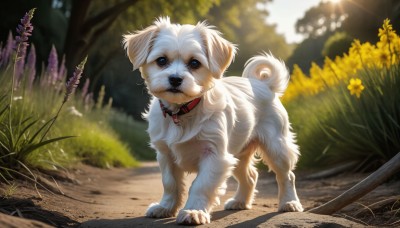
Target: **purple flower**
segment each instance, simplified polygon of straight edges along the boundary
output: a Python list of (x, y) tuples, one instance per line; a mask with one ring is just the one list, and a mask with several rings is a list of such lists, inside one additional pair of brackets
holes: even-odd
[(46, 84), (49, 85), (54, 85), (57, 79), (58, 75), (58, 57), (57, 52), (54, 45), (52, 45), (52, 47), (48, 57), (47, 67), (45, 72), (45, 76)]
[[(61, 64), (57, 73), (57, 77), (54, 77), (53, 84), (54, 86), (55, 84), (55, 91), (56, 89), (57, 93), (61, 91), (62, 91), (65, 80), (66, 82), (66, 76), (67, 76), (66, 72), (65, 61), (65, 56), (64, 54)], [(61, 82), (62, 82), (64, 83), (60, 83)]]
[(27, 63), (25, 67), (28, 74), (28, 89), (31, 90), (33, 85), (33, 82), (35, 78), (36, 72), (36, 54), (35, 47), (32, 43), (28, 56)]
[(46, 75), (48, 82), (48, 84), (54, 85), (56, 82), (58, 78), (58, 57), (56, 49), (54, 45), (53, 44), (48, 58), (48, 63), (46, 71)]
[[(17, 58), (21, 56), (22, 56), (22, 52), (25, 51), (26, 53), (26, 48), (28, 45), (27, 40), (28, 42), (28, 36), (30, 36), (32, 35), (33, 27), (30, 21), (32, 19), (35, 9), (36, 8), (32, 9), (27, 13), (25, 15), (21, 20), (21, 24), (19, 24), (16, 30), (19, 35), (17, 36), (16, 37), (16, 42), (18, 50), (17, 51)], [(21, 50), (20, 51), (20, 46), (22, 46)]]
[(88, 77), (85, 81), (84, 86), (83, 86), (81, 95), (83, 99), (85, 98), (88, 93), (88, 89), (90, 84), (90, 80)]
[(66, 102), (69, 98), (71, 94), (73, 94), (78, 85), (79, 85), (81, 76), (84, 68), (84, 66), (87, 60), (87, 57), (85, 57), (85, 58), (76, 68), (74, 72), (72, 77), (70, 78), (66, 84), (66, 90), (63, 103), (64, 102)]
[(10, 30), (6, 44), (3, 49), (1, 54), (0, 63), (0, 68), (1, 66), (5, 66), (9, 63), (12, 51), (15, 49), (15, 39), (14, 41), (13, 36), (11, 32)]
[(65, 64), (66, 58), (64, 54), (62, 60), (62, 61), (59, 68), (58, 75), (58, 80), (61, 81), (65, 81), (63, 80), (66, 75), (66, 68)]
[(16, 67), (14, 73), (16, 78), (17, 78), (22, 74), (25, 60), (26, 52), (28, 45), (27, 40), (28, 42), (28, 36), (31, 36), (32, 30), (33, 32), (33, 27), (30, 21), (32, 19), (35, 9), (36, 8), (32, 9), (27, 13), (25, 15), (21, 20), (21, 22), (18, 26), (16, 30), (18, 34), (15, 39), (16, 39), (16, 45), (17, 49), (16, 62), (15, 61)]

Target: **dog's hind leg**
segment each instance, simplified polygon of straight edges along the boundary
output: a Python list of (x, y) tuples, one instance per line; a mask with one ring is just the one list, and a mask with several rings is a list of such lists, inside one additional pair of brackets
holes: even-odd
[(283, 161), (281, 156), (273, 156), (277, 153), (266, 148), (266, 152), (263, 156), (263, 160), (268, 166), (276, 174), (276, 178), (278, 186), (278, 193), (279, 203), (278, 212), (288, 212), (303, 211), (303, 209), (296, 192), (295, 183), (295, 176), (289, 167), (290, 167), (284, 159)]
[(281, 111), (276, 113), (280, 114), (281, 116), (276, 115), (276, 116), (271, 115), (268, 119), (259, 124), (260, 128), (258, 133), (261, 146), (263, 153), (261, 153), (263, 161), (268, 165), (268, 167), (275, 172), (278, 186), (278, 190), (279, 206), (278, 211), (283, 212), (303, 211), (303, 209), (296, 192), (295, 185), (295, 176), (292, 171), (295, 167), (299, 154), (297, 145), (295, 144), (294, 135), (290, 130), (286, 112)]
[(170, 217), (174, 217), (179, 209), (183, 203), (184, 189), (184, 182), (183, 171), (173, 163), (172, 159), (169, 154), (165, 154), (161, 152), (157, 152), (157, 160), (158, 160), (162, 175), (162, 181), (164, 189), (163, 197), (159, 203), (154, 203), (150, 205), (146, 212), (146, 216), (149, 217), (161, 218)]
[(251, 209), (254, 198), (254, 194), (257, 192), (256, 185), (258, 177), (258, 173), (256, 169), (253, 165), (254, 161), (254, 153), (258, 146), (254, 143), (251, 143), (241, 152), (239, 158), (238, 156), (239, 161), (235, 168), (233, 172), (234, 177), (238, 183), (238, 187), (234, 197), (227, 200), (224, 206), (225, 210), (236, 210)]

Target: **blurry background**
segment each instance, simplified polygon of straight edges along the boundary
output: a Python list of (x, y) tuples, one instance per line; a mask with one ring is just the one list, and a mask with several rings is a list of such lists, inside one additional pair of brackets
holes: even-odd
[(47, 57), (52, 45), (56, 47), (60, 61), (65, 53), (69, 74), (84, 56), (89, 55), (84, 77), (90, 79), (90, 90), (96, 97), (101, 86), (105, 84), (106, 98), (113, 97), (113, 106), (141, 121), (141, 115), (148, 102), (148, 96), (138, 71), (133, 71), (121, 45), (121, 36), (128, 32), (144, 28), (151, 24), (156, 17), (169, 15), (174, 23), (193, 23), (204, 20), (218, 28), (227, 39), (238, 45), (239, 51), (235, 61), (228, 70), (228, 75), (240, 75), (245, 61), (252, 56), (264, 51), (270, 51), (276, 56), (285, 60), (290, 70), (296, 62), (303, 71), (308, 73), (312, 61), (322, 65), (325, 55), (333, 57), (347, 51), (354, 38), (374, 42), (378, 39), (377, 32), (385, 18), (391, 19), (394, 29), (398, 31), (400, 23), (400, 1), (396, 0), (275, 0), (128, 0), (106, 0), (102, 1), (84, 0), (5, 0), (0, 9), (0, 40), (5, 42), (10, 30), (14, 35), (16, 25), (21, 16), (33, 7), (37, 8), (33, 23), (35, 27), (31, 41), (35, 44), (38, 58), (37, 64), (38, 72), (42, 66), (47, 64)]

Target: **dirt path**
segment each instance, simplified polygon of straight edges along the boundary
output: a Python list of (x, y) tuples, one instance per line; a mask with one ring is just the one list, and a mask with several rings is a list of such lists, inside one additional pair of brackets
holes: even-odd
[[(61, 183), (61, 189), (73, 199), (64, 196), (48, 194), (40, 191), (44, 197), (40, 200), (32, 189), (20, 186), (15, 200), (22, 198), (30, 200), (37, 209), (50, 214), (43, 221), (58, 227), (153, 227), (157, 226), (176, 227), (175, 218), (155, 219), (143, 217), (149, 204), (158, 201), (162, 195), (161, 176), (156, 163), (144, 163), (142, 167), (135, 169), (121, 169), (103, 170), (86, 166), (81, 166), (70, 173), (78, 182), (72, 183), (65, 182)], [(222, 205), (215, 208), (212, 214), (212, 223), (201, 227), (318, 227), (336, 224), (348, 227), (364, 227), (365, 225), (353, 222), (340, 217), (322, 216), (306, 213), (276, 213), (277, 207), (277, 187), (273, 175), (261, 170), (257, 189), (259, 190), (252, 210), (234, 211), (224, 211)], [(300, 177), (297, 183), (299, 196), (305, 208), (308, 209), (320, 204), (332, 198), (359, 181), (365, 175), (353, 175), (348, 177), (332, 178), (326, 180), (302, 181)], [(395, 182), (379, 188), (362, 201), (366, 204), (371, 201), (375, 202), (380, 199), (386, 199), (390, 196), (400, 196), (400, 182)], [(228, 190), (226, 195), (222, 198), (221, 202), (232, 196), (236, 187), (235, 181), (231, 178), (228, 182)], [(20, 209), (25, 218), (37, 218), (28, 212)], [(356, 205), (343, 210), (339, 215), (343, 217), (346, 210), (351, 211), (360, 206)], [(187, 177), (189, 183), (195, 177), (191, 175)]]
[[(118, 227), (157, 226), (178, 227), (174, 218), (158, 219), (146, 218), (143, 216), (149, 204), (153, 202), (157, 202), (162, 196), (162, 190), (161, 177), (156, 163), (146, 163), (141, 168), (125, 173), (126, 171), (112, 173), (107, 177), (102, 177), (103, 181), (110, 183), (102, 186), (99, 193), (95, 195), (95, 202), (103, 204), (95, 206), (94, 215), (81, 225), (81, 227)], [(276, 213), (277, 203), (277, 187), (273, 176), (264, 172), (258, 184), (259, 194), (252, 210), (236, 211), (227, 211), (223, 210), (223, 205), (216, 207), (212, 215), (212, 223), (203, 227), (225, 227), (229, 226), (238, 227), (255, 227), (259, 225), (294, 225), (314, 227), (316, 223), (327, 224), (332, 223), (353, 226), (358, 225), (347, 220), (325, 216), (325, 217), (304, 214), (299, 217), (298, 213), (282, 214)], [(223, 202), (234, 194), (236, 188), (236, 184), (232, 179), (228, 183), (228, 192), (222, 199)], [(189, 175), (187, 178), (188, 186), (194, 178), (194, 175)], [(99, 182), (94, 184), (92, 192), (98, 190), (97, 186), (102, 184)], [(306, 207), (311, 206), (306, 203)]]

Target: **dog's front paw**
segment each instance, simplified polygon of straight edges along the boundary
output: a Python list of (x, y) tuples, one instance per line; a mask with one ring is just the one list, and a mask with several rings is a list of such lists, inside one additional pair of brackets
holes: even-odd
[(157, 203), (152, 203), (147, 210), (145, 214), (146, 217), (157, 218), (161, 218), (174, 217), (176, 213), (176, 212), (173, 211), (164, 207)]
[(278, 211), (281, 212), (302, 212), (303, 210), (303, 208), (300, 202), (295, 200), (294, 200), (285, 203), (279, 207)]
[(250, 204), (246, 204), (246, 202), (235, 200), (237, 199), (231, 198), (225, 202), (224, 209), (227, 210), (240, 210), (251, 209), (251, 205)]
[(201, 210), (181, 210), (178, 215), (176, 220), (178, 224), (193, 225), (197, 225), (210, 223), (210, 214), (205, 211)]

